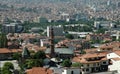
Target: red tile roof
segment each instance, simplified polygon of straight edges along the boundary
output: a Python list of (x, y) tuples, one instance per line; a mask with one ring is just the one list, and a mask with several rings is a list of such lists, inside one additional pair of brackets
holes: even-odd
[(120, 61), (120, 58), (116, 57), (117, 58), (111, 58), (115, 61)]
[(22, 52), (22, 50), (20, 49), (10, 49), (4, 48), (0, 48), (0, 54), (5, 53), (11, 53)]
[(53, 74), (53, 71), (49, 69), (45, 68), (37, 67), (35, 67), (26, 71), (27, 74)]
[[(78, 56), (73, 58), (73, 62), (88, 63), (94, 63), (104, 61), (108, 59), (106, 58), (107, 52), (104, 52), (102, 53), (88, 53), (81, 56)], [(87, 59), (92, 58), (97, 58), (98, 57), (103, 57), (101, 59), (92, 61), (87, 61)]]

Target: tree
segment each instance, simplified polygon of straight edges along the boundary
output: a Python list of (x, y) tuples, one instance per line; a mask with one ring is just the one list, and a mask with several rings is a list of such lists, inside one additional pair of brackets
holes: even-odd
[(12, 57), (13, 59), (18, 60), (19, 60), (19, 59), (21, 56), (21, 54), (19, 53), (14, 53)]
[(65, 37), (69, 39), (74, 39), (74, 36), (70, 34), (66, 34), (66, 36)]
[(42, 59), (38, 60), (40, 59), (36, 59), (32, 61), (35, 61), (33, 63), (34, 65), (32, 66), (37, 67), (43, 67), (43, 60)]
[(96, 33), (99, 33), (97, 34), (102, 33), (104, 34), (106, 30), (107, 32), (107, 29), (101, 28), (99, 29), (98, 29)]
[(79, 67), (80, 68), (82, 64), (80, 63), (74, 63), (73, 62), (72, 67)]
[(67, 59), (62, 62), (62, 66), (66, 67), (70, 67), (72, 63), (71, 62), (69, 59)]
[(41, 51), (39, 51), (34, 54), (34, 59), (45, 59), (46, 57), (45, 52)]
[(6, 69), (2, 70), (2, 74), (12, 74), (12, 72), (8, 70), (4, 70)]
[(6, 35), (4, 34), (0, 34), (0, 48), (6, 48), (7, 46), (8, 41)]
[(83, 50), (81, 50), (80, 54), (85, 54), (87, 53)]
[(14, 67), (12, 63), (8, 62), (7, 62), (3, 65), (2, 72), (4, 74), (12, 74), (12, 72), (14, 69)]
[(25, 62), (24, 67), (28, 69), (32, 68), (34, 64), (33, 62), (35, 62), (31, 59), (27, 59)]
[(12, 63), (10, 62), (6, 62), (3, 67), (3, 68), (10, 69), (14, 69), (14, 67)]
[(2, 69), (0, 67), (0, 74), (2, 74), (2, 71), (1, 73)]
[(24, 67), (28, 69), (32, 68), (33, 67), (43, 67), (43, 60), (42, 59), (38, 60), (40, 59), (27, 59), (25, 62)]

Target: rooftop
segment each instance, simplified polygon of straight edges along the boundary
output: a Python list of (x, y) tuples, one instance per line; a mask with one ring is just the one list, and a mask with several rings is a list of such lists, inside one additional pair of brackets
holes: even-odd
[(0, 54), (7, 53), (11, 53), (22, 52), (22, 50), (20, 49), (10, 49), (4, 48), (0, 48)]
[[(73, 62), (87, 63), (95, 63), (107, 60), (106, 55), (108, 54), (105, 52), (101, 52), (103, 53), (90, 53), (78, 56), (77, 56), (73, 58)], [(90, 61), (86, 59), (93, 59), (95, 60), (90, 60)], [(100, 59), (95, 59), (95, 58), (99, 58)]]
[[(66, 48), (55, 48), (55, 52), (61, 54), (74, 54), (74, 51), (72, 49)], [(47, 49), (46, 49), (45, 53), (50, 53), (51, 48), (50, 50), (49, 48)]]
[(112, 58), (112, 60), (116, 61), (120, 61), (120, 58), (116, 57), (117, 58)]
[(45, 68), (37, 67), (33, 67), (35, 68), (29, 69), (25, 72), (28, 74), (52, 74), (54, 72), (52, 70)]

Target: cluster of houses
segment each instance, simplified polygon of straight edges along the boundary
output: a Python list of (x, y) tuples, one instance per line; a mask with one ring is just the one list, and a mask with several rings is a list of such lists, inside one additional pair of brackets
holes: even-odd
[[(59, 62), (56, 60), (56, 56), (60, 58), (62, 62), (62, 60), (67, 59), (69, 58), (72, 63), (79, 63), (82, 65), (79, 67), (64, 67), (60, 66), (52, 67), (34, 67), (31, 69), (27, 69), (25, 72), (28, 74), (40, 74), (38, 73), (45, 74), (87, 74), (99, 72), (106, 72), (110, 71), (112, 72), (116, 72), (120, 73), (119, 62), (120, 64), (120, 42), (118, 41), (112, 41), (112, 38), (107, 34), (88, 34), (86, 37), (86, 39), (73, 39), (71, 40), (66, 38), (62, 36), (58, 36), (54, 37), (54, 35), (51, 30), (50, 34), (52, 35), (49, 37), (42, 36), (38, 34), (34, 33), (33, 35), (33, 33), (27, 34), (29, 33), (25, 33), (17, 34), (19, 33), (12, 34), (8, 34), (7, 37), (9, 42), (8, 43), (8, 47), (6, 48), (0, 48), (0, 60), (12, 60), (12, 55), (15, 53), (23, 53), (25, 49), (23, 48), (26, 47), (29, 51), (33, 51), (36, 52), (40, 50), (45, 52), (46, 56), (48, 56), (48, 59), (45, 60), (51, 60), (55, 62)], [(109, 41), (109, 43), (105, 43), (96, 48), (91, 48), (91, 44), (90, 41), (93, 40), (100, 40), (105, 41), (103, 40)], [(59, 43), (58, 41), (55, 45), (54, 42), (55, 39), (59, 39)], [(86, 54), (81, 54), (82, 51), (86, 52), (84, 53)], [(56, 63), (54, 64), (58, 65)]]

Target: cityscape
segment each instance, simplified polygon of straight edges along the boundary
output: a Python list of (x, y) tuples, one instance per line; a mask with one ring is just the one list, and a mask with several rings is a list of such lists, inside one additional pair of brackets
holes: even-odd
[(0, 0), (0, 74), (120, 74), (120, 0)]

